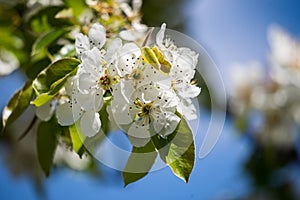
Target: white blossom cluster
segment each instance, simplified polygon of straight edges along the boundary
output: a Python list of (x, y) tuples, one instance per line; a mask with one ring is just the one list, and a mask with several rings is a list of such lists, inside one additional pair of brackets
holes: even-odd
[(198, 59), (198, 55), (193, 51), (185, 47), (177, 47), (169, 38), (165, 37), (166, 24), (162, 25), (160, 30), (156, 36), (156, 44), (149, 46), (145, 46), (141, 47), (133, 42), (125, 42), (118, 38), (111, 40), (106, 40), (106, 30), (100, 23), (94, 23), (87, 35), (77, 34), (75, 43), (76, 53), (81, 62), (76, 75), (70, 79), (65, 87), (66, 99), (58, 103), (56, 113), (58, 121), (62, 126), (68, 126), (73, 124), (78, 121), (81, 129), (84, 134), (89, 137), (93, 136), (99, 132), (101, 128), (101, 122), (99, 113), (105, 103), (107, 103), (107, 113), (110, 115), (108, 120), (112, 120), (127, 133), (131, 143), (135, 146), (144, 146), (153, 134), (158, 134), (163, 138), (174, 132), (181, 119), (176, 112), (178, 112), (188, 120), (197, 118), (196, 109), (191, 100), (200, 94), (200, 88), (195, 85), (193, 80)]
[[(235, 65), (232, 69), (231, 74), (232, 86), (230, 91), (231, 99), (231, 108), (233, 112), (240, 117), (247, 118), (244, 120), (251, 120), (248, 117), (255, 113), (254, 121), (256, 121), (254, 132), (259, 132), (258, 136), (260, 141), (264, 143), (271, 143), (278, 146), (283, 147), (289, 146), (293, 144), (293, 133), (300, 124), (300, 48), (300, 43), (279, 27), (272, 27), (269, 32), (270, 53), (269, 56), (269, 69), (263, 67), (263, 65), (257, 62), (253, 62), (246, 66), (240, 65)], [(259, 115), (262, 120), (257, 120)]]

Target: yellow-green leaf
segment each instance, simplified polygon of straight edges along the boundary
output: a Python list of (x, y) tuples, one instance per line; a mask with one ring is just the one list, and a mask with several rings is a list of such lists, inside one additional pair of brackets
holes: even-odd
[(175, 131), (166, 139), (164, 139), (158, 136), (152, 136), (152, 140), (162, 159), (171, 169), (174, 174), (186, 182), (188, 182), (191, 173), (194, 166), (195, 158), (195, 148), (193, 135), (188, 123), (185, 118), (178, 113), (176, 114), (182, 118), (178, 125)]
[(122, 173), (123, 177), (124, 185), (125, 187), (129, 184), (137, 181), (147, 175), (154, 163), (157, 156), (157, 153), (154, 146), (152, 142), (147, 143), (144, 147), (133, 147), (132, 152)]
[(70, 126), (69, 127), (69, 131), (72, 143), (73, 150), (77, 153), (79, 153), (79, 152), (83, 145), (83, 143), (86, 137), (82, 132), (79, 125), (77, 124), (79, 123), (76, 123)]
[(2, 123), (3, 129), (10, 124), (16, 120), (26, 109), (29, 105), (31, 100), (33, 97), (34, 93), (31, 85), (32, 83), (33, 82), (29, 81), (27, 82), (26, 82), (22, 89), (18, 90), (13, 96), (10, 100), (5, 108), (4, 108), (2, 116)]
[(64, 85), (69, 77), (70, 77), (76, 74), (77, 67), (80, 63), (81, 62), (77, 59), (73, 58), (66, 58), (59, 60), (51, 64), (45, 69), (41, 72), (39, 73), (38, 77), (34, 80), (32, 85), (37, 95), (37, 98), (31, 103), (37, 106), (40, 106), (44, 104), (54, 97)]

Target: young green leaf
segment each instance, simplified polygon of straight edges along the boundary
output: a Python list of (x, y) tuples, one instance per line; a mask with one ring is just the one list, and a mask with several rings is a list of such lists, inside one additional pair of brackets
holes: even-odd
[(33, 45), (32, 52), (31, 54), (34, 55), (40, 51), (41, 51), (48, 48), (47, 47), (56, 41), (66, 33), (69, 31), (66, 29), (55, 29), (57, 30), (52, 30), (43, 34), (39, 37), (37, 39)]
[(64, 0), (64, 2), (68, 7), (72, 9), (74, 16), (74, 17), (78, 17), (87, 7), (84, 0), (79, 0), (75, 1), (71, 0)]
[(50, 121), (46, 122), (41, 122), (38, 128), (37, 133), (37, 148), (38, 160), (40, 165), (46, 176), (49, 176), (52, 165), (55, 152), (57, 145), (57, 135), (60, 133), (61, 129), (56, 120), (54, 116)]
[(2, 127), (3, 129), (7, 126), (12, 123), (26, 110), (29, 105), (31, 100), (32, 100), (34, 94), (31, 84), (32, 86), (32, 82), (31, 81), (27, 81), (29, 82), (26, 82), (22, 89), (18, 90), (13, 96), (10, 100), (5, 108), (4, 107), (2, 118)]
[(166, 140), (160, 137), (154, 136), (152, 137), (152, 141), (159, 152), (160, 156), (165, 163), (169, 166), (175, 175), (182, 179), (186, 182), (188, 182), (189, 177), (194, 165), (195, 159), (195, 151), (194, 140), (192, 132), (187, 122), (184, 117), (177, 113), (181, 118), (181, 120), (176, 129)]
[(80, 126), (79, 127), (78, 123), (76, 123), (70, 126), (69, 127), (69, 131), (72, 143), (73, 149), (76, 153), (79, 153), (80, 150), (83, 145), (83, 143), (86, 137), (81, 131)]
[(110, 129), (110, 125), (109, 118), (107, 110), (107, 104), (109, 103), (105, 102), (102, 107), (99, 113), (101, 122), (101, 128), (104, 133), (105, 134), (107, 135), (109, 133)]
[(77, 68), (77, 67), (80, 63), (80, 61), (76, 59), (72, 58), (66, 58), (59, 60), (51, 64), (45, 69), (41, 72), (40, 72), (38, 76), (33, 82), (32, 86), (37, 94), (37, 98), (31, 103), (37, 106), (40, 106), (44, 104), (54, 97), (64, 85), (69, 77), (75, 75)]
[(145, 176), (147, 175), (154, 163), (157, 156), (157, 153), (154, 146), (152, 142), (147, 143), (144, 147), (133, 147), (132, 152), (122, 173), (123, 177), (124, 185), (125, 187), (129, 184), (139, 180)]

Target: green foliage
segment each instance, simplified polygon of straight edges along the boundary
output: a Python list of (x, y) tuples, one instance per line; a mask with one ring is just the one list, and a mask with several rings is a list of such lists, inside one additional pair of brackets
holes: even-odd
[(157, 153), (154, 146), (152, 142), (147, 143), (144, 147), (133, 147), (132, 152), (122, 173), (125, 187), (129, 184), (139, 180), (145, 176), (147, 175), (154, 163), (157, 156)]
[(46, 122), (41, 122), (38, 128), (37, 133), (37, 146), (38, 160), (41, 167), (46, 176), (49, 176), (53, 161), (54, 156), (58, 141), (57, 140), (57, 135), (61, 133), (61, 128), (58, 124), (54, 116), (50, 121)]
[(150, 141), (146, 146), (142, 147), (133, 147), (132, 153), (129, 158), (126, 166), (123, 173), (123, 177), (125, 186), (142, 178), (147, 175), (153, 164), (156, 158), (157, 152), (159, 153), (160, 157), (170, 168), (174, 174), (186, 182), (188, 182), (191, 173), (194, 166), (195, 158), (195, 148), (193, 135), (188, 123), (184, 118), (178, 113), (176, 114), (182, 118), (175, 131), (165, 139), (157, 135), (153, 136)]
[(59, 19), (58, 19), (55, 17), (58, 12), (65, 8), (65, 6), (49, 6), (40, 9), (33, 13), (32, 14), (29, 18), (28, 22), (27, 22), (31, 29), (36, 33), (42, 33), (46, 32), (51, 31), (52, 27), (57, 27), (55, 28), (64, 27), (69, 25), (72, 23)]
[(181, 118), (181, 120), (176, 129), (168, 138), (164, 139), (158, 136), (153, 136), (152, 141), (159, 153), (161, 158), (171, 169), (175, 175), (182, 179), (186, 182), (188, 182), (191, 173), (194, 165), (195, 157), (195, 148), (193, 135), (191, 130), (187, 122), (184, 117), (177, 113)]
[(77, 153), (79, 153), (82, 147), (83, 147), (83, 143), (86, 137), (81, 131), (80, 126), (79, 127), (78, 123), (76, 123), (70, 126), (69, 127), (69, 131), (72, 143), (73, 150)]
[(80, 61), (76, 59), (72, 58), (66, 58), (55, 62), (51, 64), (44, 70), (43, 70), (33, 82), (32, 86), (36, 92), (37, 98), (31, 103), (37, 106), (40, 106), (44, 104), (53, 98), (59, 91), (64, 85), (69, 77), (70, 77), (76, 73), (77, 67), (80, 63)]
[(47, 49), (47, 47), (60, 38), (66, 33), (69, 31), (66, 29), (54, 29), (56, 30), (52, 30), (41, 35), (37, 39), (33, 45), (32, 54), (33, 55), (39, 52), (40, 51)]
[(31, 86), (32, 82), (30, 81), (28, 81), (23, 87), (23, 88), (17, 91), (10, 100), (5, 108), (4, 107), (2, 118), (3, 130), (7, 126), (14, 122), (27, 108), (30, 104), (31, 99), (32, 99), (34, 94), (33, 90)]
[(74, 17), (78, 18), (79, 16), (87, 7), (84, 0), (75, 0), (77, 1), (71, 0), (64, 0), (64, 2), (70, 9), (71, 7)]
[(108, 102), (104, 102), (104, 103), (99, 113), (101, 122), (101, 128), (104, 133), (105, 134), (107, 135), (109, 133), (110, 129), (109, 114), (108, 116), (107, 108)]

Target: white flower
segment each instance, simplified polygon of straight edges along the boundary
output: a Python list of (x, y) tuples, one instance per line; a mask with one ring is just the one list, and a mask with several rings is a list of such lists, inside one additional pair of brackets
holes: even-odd
[(113, 99), (111, 103), (111, 109), (116, 123), (122, 127), (125, 125), (129, 125), (127, 133), (129, 138), (131, 142), (134, 146), (144, 146), (150, 139), (153, 134), (158, 134), (163, 137), (165, 137), (174, 132), (180, 120), (180, 119), (175, 113), (175, 108), (177, 103), (173, 97), (173, 93), (164, 90), (160, 90), (157, 85), (152, 82), (148, 84), (140, 87), (133, 91), (133, 92), (128, 99), (120, 93), (124, 88), (119, 84), (115, 89)]
[(119, 33), (119, 36), (124, 40), (128, 41), (132, 41), (136, 42), (141, 39), (144, 38), (148, 29), (149, 28), (145, 25), (140, 23), (140, 22), (136, 20), (132, 22), (132, 28), (127, 30), (124, 30)]
[(80, 120), (80, 126), (81, 130), (86, 136), (91, 137), (100, 131), (101, 125), (100, 117), (98, 113), (102, 106), (102, 95), (100, 99), (96, 94), (84, 94), (79, 91), (77, 87), (78, 81), (78, 77), (74, 77), (70, 79), (66, 88), (67, 94), (69, 94), (70, 98), (62, 99), (61, 100), (57, 107), (56, 114), (59, 124), (63, 126), (69, 126), (73, 124), (78, 120)]
[(49, 121), (53, 115), (53, 114), (55, 110), (56, 102), (55, 100), (51, 100), (49, 101), (43, 105), (36, 108), (36, 112), (35, 112), (37, 117), (41, 120), (44, 121)]
[(148, 84), (151, 82), (156, 82), (154, 83), (162, 84), (165, 82), (170, 85), (171, 81), (170, 77), (167, 76), (159, 72), (156, 68), (145, 62), (145, 61), (141, 54), (141, 50), (138, 46), (133, 43), (127, 43), (121, 48), (118, 54), (117, 60), (114, 62), (116, 67), (117, 72), (120, 78), (120, 84), (122, 88), (122, 94), (128, 98), (132, 93), (137, 88), (143, 85)]
[[(166, 24), (162, 24), (160, 31), (156, 34), (156, 43), (157, 45), (163, 53), (166, 59), (169, 60), (172, 66), (170, 72), (171, 82), (169, 88), (175, 93), (178, 100), (177, 110), (185, 116), (188, 120), (192, 120), (197, 118), (197, 112), (195, 107), (192, 103), (191, 99), (197, 97), (202, 90), (193, 83), (193, 79), (195, 74), (195, 70), (198, 62), (198, 56), (195, 52), (188, 48), (182, 47), (178, 48), (170, 38), (165, 38)], [(164, 83), (163, 87), (167, 85)]]
[(292, 84), (300, 88), (300, 43), (295, 40), (287, 33), (281, 29), (276, 27), (270, 29), (269, 37), (271, 49), (271, 74), (272, 78), (280, 84), (286, 85), (288, 84)]
[(89, 31), (88, 36), (84, 35), (81, 33), (77, 34), (76, 37), (75, 43), (76, 53), (78, 58), (81, 59), (81, 57), (82, 53), (88, 50), (90, 50), (94, 47), (96, 47), (100, 50), (104, 45), (106, 41), (106, 31), (104, 27), (98, 23), (94, 23)]

